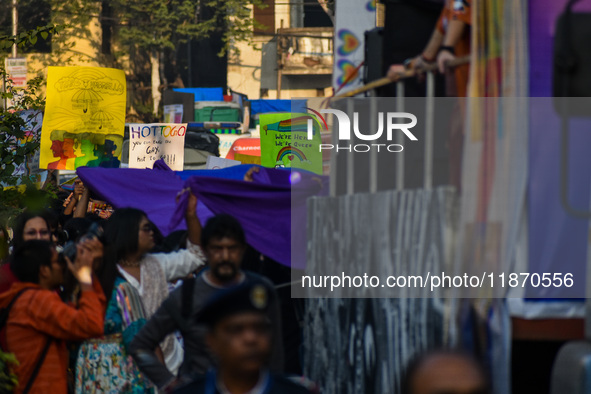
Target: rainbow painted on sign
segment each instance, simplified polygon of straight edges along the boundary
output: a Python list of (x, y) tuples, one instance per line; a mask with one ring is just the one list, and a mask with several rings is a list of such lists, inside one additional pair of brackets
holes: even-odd
[(342, 41), (342, 45), (339, 46), (338, 51), (339, 55), (346, 56), (352, 53), (359, 48), (360, 44), (359, 40), (350, 30), (346, 29), (341, 29), (338, 34), (338, 38)]
[(366, 9), (371, 12), (372, 11), (376, 11), (377, 5), (377, 0), (371, 0), (367, 2)]
[(264, 126), (263, 129), (266, 133), (271, 130), (284, 133), (295, 132), (307, 132), (307, 128), (308, 120), (311, 119), (314, 121), (313, 126), (313, 134), (315, 135), (318, 131), (318, 121), (315, 117), (311, 116), (301, 116), (295, 118), (289, 119), (275, 123)]
[(286, 159), (286, 156), (289, 161), (293, 161), (296, 156), (300, 161), (301, 162), (308, 161), (308, 160), (305, 155), (302, 151), (292, 146), (286, 146), (280, 150), (277, 156), (277, 162), (282, 162), (285, 157)]
[(347, 60), (340, 60), (338, 63), (338, 68), (341, 70), (342, 74), (338, 79), (338, 84), (341, 85), (347, 81), (347, 84), (349, 84), (358, 78), (358, 71), (355, 65), (351, 62)]

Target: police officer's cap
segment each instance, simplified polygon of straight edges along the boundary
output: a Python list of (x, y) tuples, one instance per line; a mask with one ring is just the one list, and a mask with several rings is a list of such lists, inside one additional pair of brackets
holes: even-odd
[(197, 316), (197, 322), (212, 327), (224, 318), (239, 313), (251, 311), (265, 313), (269, 310), (269, 304), (274, 294), (270, 286), (265, 282), (257, 278), (258, 279), (248, 279), (239, 285), (228, 288), (214, 294), (206, 303)]

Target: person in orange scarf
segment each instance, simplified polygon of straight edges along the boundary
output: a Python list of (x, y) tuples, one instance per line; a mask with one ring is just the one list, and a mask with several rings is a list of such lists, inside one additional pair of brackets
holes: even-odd
[(68, 356), (65, 341), (79, 341), (102, 335), (103, 330), (106, 300), (99, 283), (92, 275), (92, 263), (102, 244), (94, 238), (78, 245), (76, 258), (74, 262), (67, 259), (67, 266), (80, 285), (81, 293), (77, 308), (70, 306), (62, 301), (55, 290), (63, 283), (65, 267), (60, 260), (54, 247), (50, 242), (39, 240), (26, 241), (15, 251), (11, 261), (11, 269), (19, 280), (6, 292), (0, 295), (0, 308), (5, 308), (13, 301), (3, 335), (5, 342), (3, 349), (14, 354), (19, 363), (15, 370), (19, 383), (14, 393), (67, 393), (67, 378)]

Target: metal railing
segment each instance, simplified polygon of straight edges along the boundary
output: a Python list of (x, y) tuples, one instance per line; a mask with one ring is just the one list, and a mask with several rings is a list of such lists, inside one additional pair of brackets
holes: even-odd
[[(439, 70), (437, 64), (430, 64), (421, 69), (401, 71), (392, 77), (384, 77), (347, 92), (334, 96), (330, 101), (352, 97), (369, 92), (392, 83), (396, 83), (396, 112), (404, 112), (404, 80), (426, 73), (426, 105), (424, 172), (423, 185), (424, 189), (429, 190), (433, 188), (433, 156), (434, 124), (435, 73)], [(373, 193), (378, 191), (378, 153), (373, 149), (370, 153), (369, 192)], [(355, 168), (354, 155), (349, 155), (346, 166), (346, 194), (354, 194), (354, 174)], [(399, 154), (396, 158), (396, 190), (402, 190), (404, 186), (404, 156)], [(330, 196), (336, 196), (337, 168), (337, 153), (330, 155), (331, 176), (330, 181)], [(377, 118), (377, 97), (373, 95), (369, 97), (370, 119), (370, 127), (372, 131), (376, 129), (375, 122)], [(445, 66), (451, 68), (470, 63), (470, 55), (450, 60)], [(354, 108), (354, 100), (347, 100), (346, 109), (348, 114), (353, 114)], [(333, 129), (332, 142), (335, 147), (338, 143), (338, 136)], [(404, 137), (400, 132), (397, 137), (396, 144), (402, 145)]]

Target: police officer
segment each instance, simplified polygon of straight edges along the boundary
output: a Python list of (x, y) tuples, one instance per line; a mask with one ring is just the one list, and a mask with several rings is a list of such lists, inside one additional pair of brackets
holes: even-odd
[(272, 332), (267, 310), (276, 295), (265, 280), (253, 280), (217, 293), (209, 300), (197, 316), (197, 323), (206, 325), (208, 329), (206, 342), (218, 362), (216, 369), (212, 369), (204, 376), (199, 377), (191, 383), (177, 389), (174, 393), (236, 394), (240, 393), (259, 394), (272, 394), (277, 393), (288, 394), (310, 393), (307, 389), (282, 376), (273, 374), (268, 371), (268, 363), (272, 348)]

